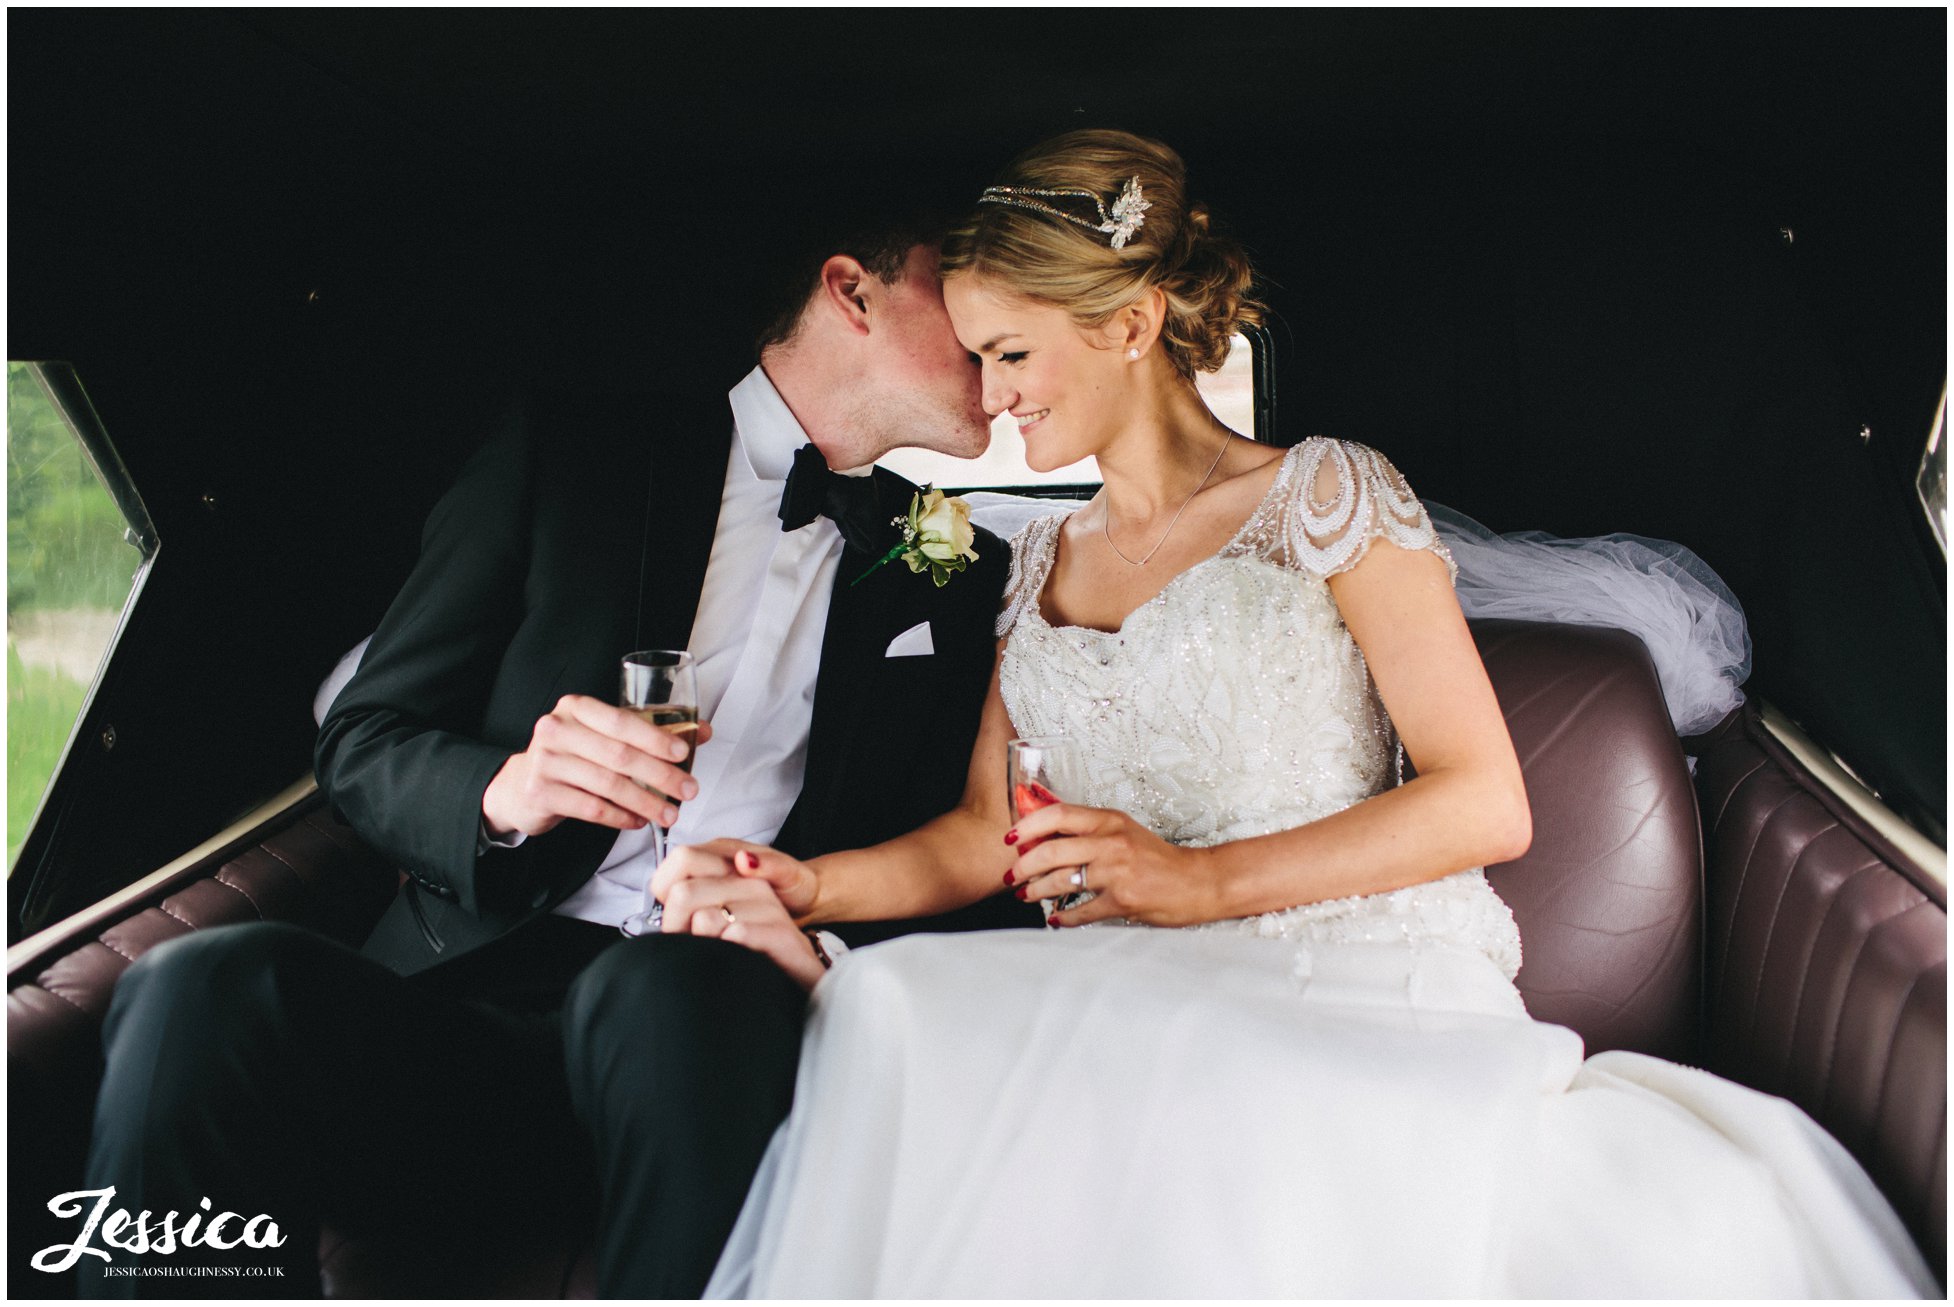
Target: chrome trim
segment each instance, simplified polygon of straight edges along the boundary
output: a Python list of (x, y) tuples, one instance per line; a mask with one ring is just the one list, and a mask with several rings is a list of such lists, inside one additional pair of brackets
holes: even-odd
[(1946, 388), (1945, 384), (1915, 480), (1915, 492), (1930, 529), (1945, 559), (1947, 519), (1946, 515), (1945, 456), (1942, 447), (1946, 408)]
[(137, 882), (8, 948), (6, 958), (9, 988), (22, 978), (16, 974), (53, 952), (66, 951), (76, 939), (94, 935), (142, 901), (176, 882), (188, 882), (260, 840), (265, 829), (318, 791), (316, 779), (309, 773), (261, 804), (222, 831)]
[(71, 364), (63, 362), (28, 362), (27, 368), (51, 403), (63, 416), (108, 494), (115, 503), (146, 562), (153, 559), (159, 538), (146, 505), (118, 452), (108, 438), (105, 427)]
[(1831, 754), (1806, 735), (1795, 723), (1769, 703), (1759, 701), (1761, 722), (1767, 731), (1821, 784), (1869, 826), (1944, 888), (1948, 883), (1946, 850), (1903, 821)]

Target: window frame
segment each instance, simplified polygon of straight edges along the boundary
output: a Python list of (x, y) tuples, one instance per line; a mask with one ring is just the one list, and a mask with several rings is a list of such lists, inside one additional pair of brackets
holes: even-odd
[[(9, 360), (24, 365), (75, 438), (86, 461), (115, 504), (125, 523), (124, 538), (140, 555), (114, 629), (97, 662), (70, 730), (28, 823), (17, 857), (8, 874), (17, 925), (41, 911), (56, 887), (42, 872), (48, 848), (59, 820), (49, 821), (50, 813), (58, 812), (78, 744), (86, 737), (109, 668), (161, 553), (161, 540), (145, 502), (113, 444), (73, 365), (62, 361)], [(97, 741), (104, 751), (114, 748), (112, 732)]]

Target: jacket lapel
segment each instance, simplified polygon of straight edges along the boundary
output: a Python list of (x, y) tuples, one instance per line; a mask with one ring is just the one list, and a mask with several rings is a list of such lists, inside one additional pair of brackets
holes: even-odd
[[(551, 423), (551, 471), (573, 484), (549, 497), (553, 511), (563, 515), (558, 534), (570, 543), (544, 572), (551, 598), (532, 612), (540, 667), (549, 672), (533, 683), (514, 712), (520, 734), (563, 693), (582, 693), (613, 702), (620, 657), (643, 648), (685, 648), (689, 640), (715, 533), (733, 422), (723, 393), (678, 398), (668, 393), (636, 393), (570, 407)], [(554, 886), (547, 902), (560, 901), (590, 876), (615, 841), (614, 829), (568, 821), (548, 840), (528, 843), (505, 857), (534, 857)]]
[[(844, 549), (832, 589), (818, 671), (803, 785), (795, 806), (782, 828), (780, 842), (788, 851), (824, 849), (827, 816), (851, 782), (847, 769), (851, 764), (880, 765), (863, 750), (899, 747), (900, 742), (869, 740), (872, 702), (891, 639), (926, 617), (929, 580), (912, 575), (900, 561), (883, 564), (858, 584), (854, 583), (877, 559), (853, 547)], [(857, 782), (872, 783), (872, 777), (854, 777)]]

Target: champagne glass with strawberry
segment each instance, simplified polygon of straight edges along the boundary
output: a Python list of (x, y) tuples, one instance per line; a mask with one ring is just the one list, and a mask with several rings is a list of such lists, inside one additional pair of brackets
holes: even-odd
[[(1080, 780), (1081, 757), (1077, 742), (1063, 736), (1012, 739), (1007, 745), (1007, 786), (1011, 819), (1015, 824), (1030, 813), (1077, 795)], [(1079, 892), (1040, 902), (1046, 917), (1087, 900), (1088, 892)], [(1020, 853), (1034, 847), (1043, 840), (1032, 840), (1019, 846)]]

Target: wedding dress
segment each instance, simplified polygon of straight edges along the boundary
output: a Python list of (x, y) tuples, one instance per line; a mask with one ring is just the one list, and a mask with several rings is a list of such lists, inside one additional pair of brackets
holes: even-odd
[[(1411, 888), (1171, 931), (1124, 926), (910, 937), (850, 952), (815, 989), (793, 1112), (773, 1141), (707, 1295), (718, 1297), (1938, 1296), (1935, 1281), (1890, 1207), (1846, 1151), (1794, 1106), (1705, 1073), (1622, 1051), (1584, 1059), (1577, 1034), (1530, 1020), (1513, 985), (1522, 949), (1511, 915), (1478, 868)], [(1291, 449), (1257, 511), (1216, 555), (1182, 573), (1112, 633), (1050, 624), (1038, 600), (1057, 548), (1060, 518), (1034, 520), (1019, 534), (1003, 617), (1002, 695), (1018, 735), (1072, 735), (1088, 761), (1072, 800), (1126, 811), (1173, 844), (1202, 847), (1294, 828), (1372, 796), (1390, 781), (1397, 745), (1390, 722), (1326, 583), (1380, 539), (1449, 557), (1419, 502), (1389, 463), (1367, 447), (1317, 438)]]

